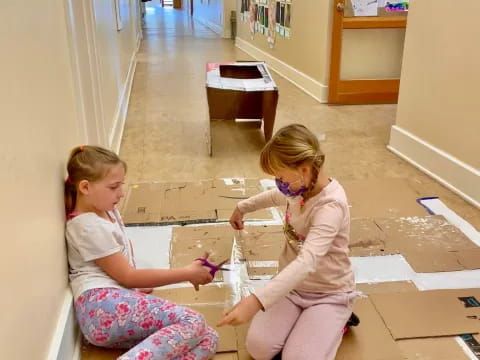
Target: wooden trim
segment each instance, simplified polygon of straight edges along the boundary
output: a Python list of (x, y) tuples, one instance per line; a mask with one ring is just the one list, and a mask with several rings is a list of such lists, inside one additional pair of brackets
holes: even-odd
[(407, 23), (407, 16), (398, 16), (388, 17), (384, 16), (376, 17), (351, 17), (345, 18), (342, 11), (337, 11), (337, 4), (344, 5), (345, 0), (335, 0), (333, 6), (333, 17), (331, 47), (330, 64), (330, 72), (328, 102), (332, 104), (392, 103), (396, 103), (398, 99), (399, 85), (400, 79), (341, 80), (341, 64), (343, 29), (362, 29), (385, 28), (405, 28)]
[(399, 17), (356, 17), (342, 18), (343, 22), (342, 25), (343, 29), (360, 29), (383, 28), (406, 28), (407, 18), (403, 16)]
[[(334, 1), (333, 19), (332, 30), (331, 46), (330, 63), (330, 75), (329, 86), (328, 103), (335, 103), (337, 99), (336, 100), (337, 91), (337, 87), (340, 77), (341, 56), (342, 48), (343, 18), (343, 14), (335, 9), (336, 5)], [(344, 0), (338, 1), (343, 4)]]
[(381, 79), (379, 80), (373, 79), (371, 80), (340, 80), (338, 83), (338, 91), (335, 99), (335, 103), (350, 104), (375, 103), (395, 103), (398, 101), (399, 79)]
[(359, 92), (363, 93), (374, 92), (398, 92), (399, 88), (400, 80), (398, 79), (372, 79), (370, 80), (340, 80), (338, 83), (338, 91), (341, 93), (348, 93)]

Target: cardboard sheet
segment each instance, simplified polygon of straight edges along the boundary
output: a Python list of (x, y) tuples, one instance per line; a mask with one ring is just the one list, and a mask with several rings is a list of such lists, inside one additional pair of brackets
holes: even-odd
[[(239, 201), (263, 191), (259, 180), (248, 179), (248, 181), (231, 182), (228, 186), (223, 180), (207, 180), (194, 182), (170, 183), (149, 182), (134, 184), (129, 184), (125, 197), (118, 207), (126, 225), (153, 225), (184, 224), (208, 222), (214, 222), (228, 219), (236, 205)], [(271, 220), (273, 215), (267, 210), (249, 214), (248, 219)]]
[(219, 343), (218, 352), (228, 352), (237, 351), (237, 341), (236, 337), (235, 328), (231, 326), (216, 327), (216, 324), (221, 320), (224, 309), (224, 306), (212, 305), (194, 305), (188, 307), (203, 314), (205, 318), (208, 325), (213, 328), (218, 332), (219, 336)]
[(458, 297), (468, 297), (473, 296), (476, 300), (480, 300), (480, 289), (458, 289), (454, 290), (434, 290), (430, 291), (375, 294), (370, 295), (371, 299), (395, 340), (404, 339), (459, 335), (460, 334), (477, 334), (480, 329), (480, 307), (467, 307)]
[(240, 236), (236, 235), (236, 240), (240, 250), (240, 255), (242, 259), (247, 261), (247, 273), (251, 279), (263, 279), (270, 278), (278, 272), (278, 262), (280, 255), (283, 250), (285, 239), (282, 226), (268, 226), (254, 227), (246, 227), (246, 232)]
[(468, 360), (470, 359), (456, 341), (454, 337), (441, 337), (437, 338), (413, 339), (404, 340), (400, 340), (396, 342), (402, 353), (403, 353), (407, 360)]
[(369, 298), (365, 299), (358, 299), (354, 306), (354, 311), (360, 319), (360, 326), (351, 328), (344, 337), (336, 356), (336, 360), (404, 360), (400, 350), (390, 335), (382, 319), (375, 309)]
[(385, 253), (401, 253), (416, 272), (420, 273), (429, 272), (454, 271), (469, 269), (480, 268), (480, 248), (469, 239), (456, 227), (448, 223), (446, 219), (441, 216), (428, 216), (424, 217), (386, 218), (376, 218), (375, 222), (385, 235), (386, 240)]
[(170, 257), (170, 263), (172, 268), (189, 265), (196, 258), (203, 257), (206, 251), (209, 253), (209, 260), (214, 263), (218, 263), (226, 259), (230, 259), (233, 245), (233, 231), (229, 225), (222, 225), (218, 226), (212, 225), (207, 226), (191, 227), (182, 227), (174, 228), (172, 235)]
[(239, 349), (238, 352), (238, 359), (241, 360), (254, 360), (248, 353), (246, 349)]
[(247, 272), (249, 276), (250, 279), (269, 279), (278, 273), (278, 267), (251, 267), (247, 265)]
[(223, 304), (231, 299), (232, 293), (231, 287), (227, 285), (220, 285), (211, 284), (204, 286), (200, 286), (200, 291), (195, 291), (194, 286), (163, 289), (157, 289), (153, 291), (151, 295), (159, 297), (181, 305), (202, 304)]
[[(89, 344), (82, 345), (81, 354), (81, 360), (115, 360), (124, 353), (126, 352), (126, 350), (106, 349), (97, 347)], [(224, 353), (218, 353), (211, 359), (216, 360), (239, 360), (237, 352), (226, 352)]]
[(352, 220), (351, 231), (350, 256), (372, 256), (394, 254), (399, 254), (403, 255), (412, 268), (418, 273), (456, 271), (480, 268), (480, 248), (468, 238), (458, 229), (441, 216), (419, 216), (414, 217), (370, 218), (358, 218)]
[(235, 352), (230, 352), (226, 353), (222, 353), (216, 354), (213, 358), (213, 360), (238, 360), (238, 354)]
[(372, 179), (366, 180), (341, 182), (345, 190), (351, 207), (350, 209), (352, 218), (379, 217), (394, 217), (417, 216), (424, 216), (428, 214), (424, 208), (416, 202), (418, 196), (411, 182), (406, 179), (398, 178), (390, 178), (386, 179)]
[(243, 259), (250, 261), (278, 261), (280, 255), (283, 249), (285, 240), (282, 226), (251, 226), (244, 229), (247, 231), (240, 236), (236, 236), (237, 243), (240, 248)]
[(350, 256), (376, 256), (385, 254), (386, 241), (384, 232), (378, 227), (373, 218), (356, 218), (351, 221), (350, 241), (349, 245), (350, 251)]

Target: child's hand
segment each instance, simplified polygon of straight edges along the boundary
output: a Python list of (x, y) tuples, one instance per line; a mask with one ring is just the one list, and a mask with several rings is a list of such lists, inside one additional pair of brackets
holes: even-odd
[[(201, 261), (197, 260), (191, 264), (186, 267), (189, 274), (188, 276), (190, 281), (194, 287), (196, 291), (199, 291), (199, 285), (204, 285), (209, 283), (214, 279), (210, 273), (210, 269), (203, 266)], [(207, 259), (210, 254), (206, 253), (203, 258)]]
[(251, 320), (256, 313), (262, 309), (262, 305), (256, 296), (251, 295), (243, 299), (232, 308), (224, 313), (224, 317), (222, 319), (217, 325), (219, 327), (226, 325), (234, 325), (232, 326), (240, 325), (246, 323)]
[(236, 230), (241, 230), (244, 228), (243, 221), (243, 213), (236, 207), (229, 221), (232, 227)]

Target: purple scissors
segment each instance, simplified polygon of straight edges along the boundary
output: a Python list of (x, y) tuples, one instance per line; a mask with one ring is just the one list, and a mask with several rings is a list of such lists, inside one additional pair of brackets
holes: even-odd
[(198, 258), (194, 260), (197, 261), (197, 260), (201, 261), (203, 266), (210, 268), (210, 274), (214, 277), (216, 272), (219, 270), (226, 271), (230, 271), (230, 269), (222, 267), (229, 259), (225, 259), (225, 260), (221, 262), (217, 265), (211, 263), (205, 258)]

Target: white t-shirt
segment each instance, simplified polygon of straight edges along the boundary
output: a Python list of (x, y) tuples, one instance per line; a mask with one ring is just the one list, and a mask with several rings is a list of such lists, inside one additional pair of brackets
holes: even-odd
[(119, 252), (127, 258), (130, 265), (134, 266), (133, 253), (130, 242), (125, 233), (123, 223), (117, 209), (108, 213), (115, 222), (112, 222), (100, 217), (94, 213), (83, 213), (76, 216), (67, 222), (66, 227), (66, 235), (68, 250), (68, 258), (70, 270), (70, 281), (75, 301), (84, 291), (95, 288), (103, 288), (108, 287), (121, 288), (122, 286), (104, 272), (100, 267), (95, 264), (94, 260)]

